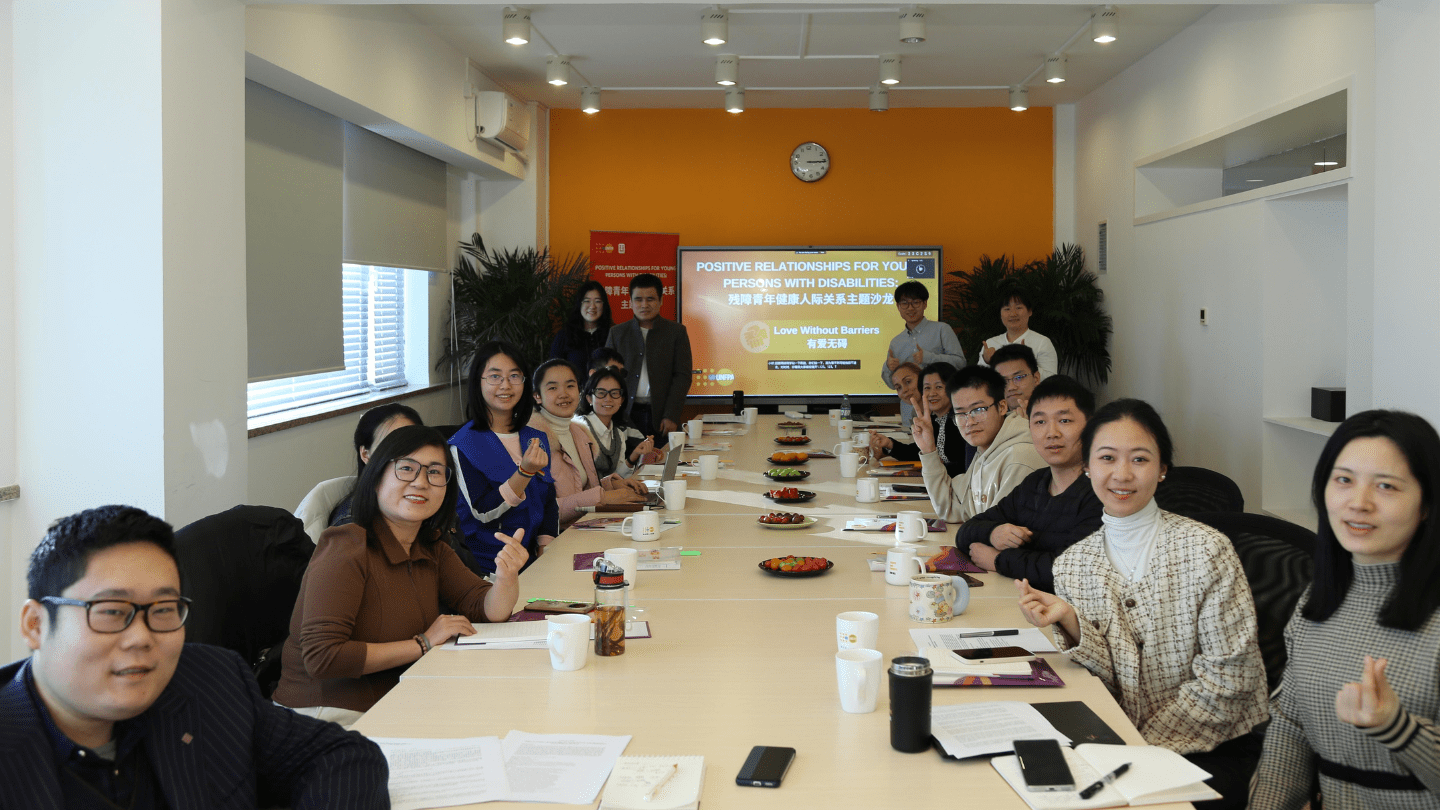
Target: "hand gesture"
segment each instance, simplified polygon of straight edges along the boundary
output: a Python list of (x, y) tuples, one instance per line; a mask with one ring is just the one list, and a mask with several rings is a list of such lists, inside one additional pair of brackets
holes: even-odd
[(998, 526), (992, 530), (990, 537), (990, 544), (996, 551), (1020, 547), (1029, 542), (1034, 534), (1029, 529), (1009, 523)]
[(989, 572), (997, 571), (996, 561), (999, 551), (992, 546), (976, 542), (969, 545), (968, 554), (972, 562)]
[(1016, 582), (1017, 588), (1021, 594), (1019, 604), (1023, 617), (1033, 626), (1042, 628), (1058, 624), (1073, 641), (1078, 640), (1080, 634), (1077, 616), (1072, 606), (1055, 595), (1034, 589), (1029, 586), (1028, 579)]
[(637, 460), (642, 461), (655, 450), (655, 439), (651, 437), (647, 437), (629, 454), (629, 459), (633, 465)]
[(472, 624), (466, 617), (458, 615), (440, 615), (429, 627), (424, 634), (433, 647), (439, 647), (458, 635), (471, 635), (476, 632)]
[(538, 438), (532, 438), (522, 457), (520, 464), (520, 470), (527, 475), (532, 475), (543, 470), (549, 464), (549, 457)]
[(987, 344), (982, 344), (981, 354), (985, 362), (988, 364), (992, 355), (993, 355), (996, 350)]
[(924, 364), (924, 353), (923, 348), (917, 346), (915, 354), (912, 356), (915, 363), (923, 368)]
[(921, 400), (919, 404), (919, 411), (913, 419), (911, 425), (912, 435), (919, 450), (923, 453), (930, 453), (936, 451), (936, 442), (934, 425), (927, 401)]
[(878, 459), (888, 454), (893, 446), (893, 440), (876, 432), (871, 434), (870, 445), (870, 453), (871, 457)]
[[(622, 486), (612, 489), (604, 490), (601, 495), (600, 504), (607, 505), (642, 503), (646, 500), (646, 495), (637, 492), (628, 486)], [(643, 490), (644, 485), (640, 484)]]
[(1335, 710), (1338, 718), (1342, 721), (1361, 728), (1371, 728), (1385, 725), (1393, 721), (1400, 709), (1398, 697), (1389, 684), (1384, 674), (1388, 664), (1387, 659), (1376, 659), (1367, 654), (1363, 660), (1361, 682), (1344, 684), (1335, 696)]
[(900, 362), (895, 356), (895, 349), (890, 349), (885, 352), (885, 367), (893, 371), (900, 367)]
[(521, 568), (529, 561), (529, 555), (527, 549), (523, 546), (524, 528), (516, 530), (513, 536), (499, 532), (495, 532), (496, 539), (503, 541), (504, 545), (495, 556), (497, 580), (503, 580), (517, 577)]
[(663, 418), (659, 421), (658, 430), (661, 433), (667, 433), (677, 431), (679, 428), (675, 422), (667, 418)]

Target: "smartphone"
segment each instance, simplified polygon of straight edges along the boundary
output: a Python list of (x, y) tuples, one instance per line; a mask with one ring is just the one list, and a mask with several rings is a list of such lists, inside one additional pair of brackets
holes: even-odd
[(967, 662), (972, 663), (1002, 663), (1031, 661), (1035, 659), (1035, 654), (1024, 648), (1016, 646), (1002, 646), (998, 647), (982, 647), (952, 650), (954, 653)]
[(1051, 739), (1041, 740), (1015, 740), (1013, 745), (1027, 789), (1031, 791), (1071, 791), (1075, 790), (1074, 779), (1058, 741)]
[(796, 749), (787, 747), (754, 746), (736, 778), (737, 785), (748, 786), (778, 788), (795, 757)]
[(582, 614), (587, 613), (595, 607), (592, 603), (576, 602), (569, 602), (558, 600), (538, 599), (525, 604), (525, 609), (545, 613), (563, 613)]

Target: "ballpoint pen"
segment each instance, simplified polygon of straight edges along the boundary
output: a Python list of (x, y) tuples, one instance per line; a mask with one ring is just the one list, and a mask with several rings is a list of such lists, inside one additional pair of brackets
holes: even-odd
[(1003, 629), (1001, 630), (981, 631), (969, 633), (963, 633), (958, 636), (960, 638), (972, 638), (997, 636), (1018, 635), (1019, 629)]
[(670, 771), (666, 772), (663, 776), (648, 789), (643, 798), (647, 801), (652, 800), (657, 790), (666, 784), (678, 771), (678, 763), (674, 763)]
[(1091, 798), (1105, 786), (1112, 783), (1118, 778), (1128, 771), (1132, 763), (1124, 763), (1119, 766), (1112, 772), (1104, 776), (1098, 781), (1078, 793), (1081, 800), (1087, 800)]

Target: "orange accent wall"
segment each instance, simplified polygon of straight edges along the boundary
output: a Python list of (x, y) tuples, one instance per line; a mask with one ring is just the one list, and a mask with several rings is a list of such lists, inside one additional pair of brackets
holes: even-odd
[[(551, 110), (550, 247), (555, 254), (588, 254), (590, 229), (679, 233), (681, 245), (941, 244), (946, 270), (971, 269), (981, 254), (1014, 254), (1021, 262), (1044, 255), (1053, 248), (1053, 145), (1051, 109), (1038, 107), (1019, 114), (1003, 108), (901, 108), (878, 114), (865, 109), (756, 109), (733, 115), (720, 109), (613, 109), (589, 116), (576, 110)], [(801, 183), (788, 170), (792, 148), (812, 140), (824, 145), (831, 155), (831, 171), (817, 183)]]

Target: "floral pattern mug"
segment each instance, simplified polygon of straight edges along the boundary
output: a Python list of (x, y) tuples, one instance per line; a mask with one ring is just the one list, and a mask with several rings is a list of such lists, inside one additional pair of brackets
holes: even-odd
[(910, 617), (917, 622), (935, 624), (948, 622), (956, 615), (962, 614), (968, 606), (970, 595), (969, 585), (963, 578), (939, 574), (914, 575), (910, 580)]

